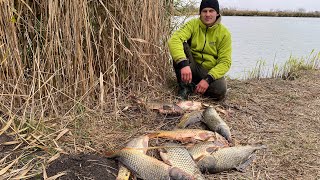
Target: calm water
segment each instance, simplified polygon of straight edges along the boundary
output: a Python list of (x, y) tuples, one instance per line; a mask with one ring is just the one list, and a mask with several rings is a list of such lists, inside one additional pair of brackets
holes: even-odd
[(288, 60), (291, 56), (297, 58), (308, 58), (313, 49), (316, 53), (320, 51), (320, 18), (305, 18), (283, 17), (251, 17), (229, 16), (224, 16), (222, 19), (222, 23), (229, 28), (233, 39), (233, 63), (231, 69), (227, 74), (232, 78), (244, 78), (249, 71), (256, 67), (257, 62), (261, 60), (265, 62), (265, 74), (271, 71), (273, 64), (281, 65)]

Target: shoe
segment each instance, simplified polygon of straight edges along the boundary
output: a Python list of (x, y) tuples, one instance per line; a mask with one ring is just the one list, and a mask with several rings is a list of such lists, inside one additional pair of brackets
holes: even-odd
[(182, 83), (180, 83), (179, 86), (178, 95), (181, 99), (186, 100), (187, 100), (189, 95), (193, 93), (191, 92), (193, 92), (195, 87), (193, 83), (188, 84)]

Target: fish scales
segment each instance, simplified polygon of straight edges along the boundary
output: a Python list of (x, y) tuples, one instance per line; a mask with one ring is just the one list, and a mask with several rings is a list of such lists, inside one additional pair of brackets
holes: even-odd
[(222, 136), (217, 133), (210, 131), (199, 129), (176, 129), (172, 131), (159, 131), (148, 134), (149, 137), (152, 138), (157, 138), (155, 137), (161, 138), (165, 138), (172, 139), (184, 142), (193, 142), (197, 140), (204, 141), (214, 141), (218, 140), (220, 141), (224, 141), (227, 143), (228, 143)]
[(165, 152), (160, 152), (160, 154), (162, 158), (165, 162), (168, 162), (171, 166), (180, 168), (182, 170), (191, 175), (196, 180), (203, 180), (205, 179), (194, 161), (185, 147), (179, 147), (179, 145), (175, 143), (166, 143), (165, 146), (166, 146), (164, 149)]
[[(137, 148), (137, 151), (140, 151), (142, 153), (146, 153), (146, 148), (148, 147), (149, 137), (147, 136), (139, 136), (129, 141), (126, 146), (128, 148)], [(119, 169), (118, 174), (116, 180), (128, 180), (130, 176), (131, 173), (129, 169), (126, 168), (123, 164), (119, 163)]]
[(202, 121), (203, 117), (203, 110), (198, 110), (200, 111), (194, 111), (187, 113), (184, 114), (180, 119), (180, 121), (178, 125), (177, 124), (177, 128), (184, 128), (190, 125), (190, 124), (194, 124), (194, 123)]
[(229, 170), (240, 167), (241, 165), (245, 163), (249, 160), (251, 156), (253, 156), (255, 151), (257, 150), (266, 148), (267, 147), (263, 145), (261, 146), (252, 146), (248, 145), (246, 146), (240, 146), (223, 148), (213, 152), (211, 155), (206, 156), (200, 160), (197, 164), (202, 172), (207, 171), (211, 173), (215, 173), (224, 171)]
[(220, 134), (227, 139), (229, 143), (232, 143), (232, 139), (230, 129), (228, 125), (225, 122), (219, 115), (216, 110), (212, 107), (208, 107), (203, 113), (203, 117), (202, 122), (203, 122), (207, 125), (209, 129), (216, 132)]
[(155, 158), (149, 156), (136, 150), (132, 149), (123, 149), (117, 154), (119, 162), (120, 161), (121, 162), (127, 167), (141, 178), (147, 180), (155, 179), (160, 180), (166, 180), (170, 179), (169, 173), (170, 167), (170, 166)]

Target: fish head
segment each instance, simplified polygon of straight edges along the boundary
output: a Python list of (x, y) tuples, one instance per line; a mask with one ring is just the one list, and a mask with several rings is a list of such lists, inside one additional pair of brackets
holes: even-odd
[(172, 167), (169, 171), (169, 175), (172, 180), (194, 180), (195, 178), (191, 175), (187, 173), (179, 168), (175, 167)]
[(216, 172), (217, 163), (216, 159), (212, 156), (210, 155), (206, 155), (208, 156), (205, 156), (197, 162), (197, 164), (201, 172), (205, 172), (214, 173)]
[(136, 148), (141, 150), (138, 150), (144, 153), (146, 153), (146, 148), (148, 147), (149, 137), (150, 136), (144, 135), (142, 136), (140, 136), (135, 138), (131, 140), (127, 143), (126, 148)]
[(210, 120), (210, 117), (217, 116), (218, 113), (217, 112), (214, 107), (210, 106), (206, 108), (203, 113), (204, 119), (208, 119), (209, 118)]

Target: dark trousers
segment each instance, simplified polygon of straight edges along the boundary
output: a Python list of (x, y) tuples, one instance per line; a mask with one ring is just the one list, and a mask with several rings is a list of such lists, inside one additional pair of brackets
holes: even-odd
[[(208, 72), (208, 71), (199, 64), (194, 61), (189, 45), (186, 42), (182, 45), (184, 45), (184, 51), (189, 62), (190, 67), (192, 72), (192, 82), (195, 86), (196, 85), (203, 79), (207, 76)], [(221, 78), (216, 80), (209, 84), (207, 91), (203, 94), (215, 100), (221, 100), (225, 97), (227, 90), (227, 85), (226, 81), (224, 77)], [(179, 85), (183, 84), (181, 80), (181, 69), (178, 68), (176, 63), (173, 63), (173, 65)]]

